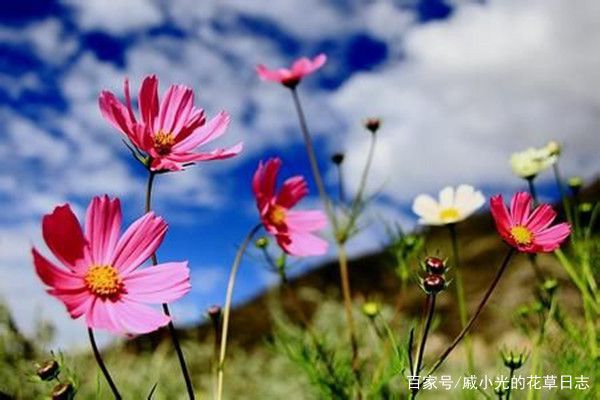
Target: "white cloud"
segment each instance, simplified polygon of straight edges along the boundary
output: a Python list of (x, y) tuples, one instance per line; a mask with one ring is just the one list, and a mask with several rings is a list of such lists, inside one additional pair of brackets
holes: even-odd
[(116, 35), (127, 33), (135, 30), (139, 30), (160, 24), (163, 19), (163, 16), (157, 2), (153, 0), (138, 0), (116, 1), (94, 0), (79, 1), (77, 0), (65, 0), (64, 3), (74, 9), (78, 16), (77, 22), (83, 30), (104, 30)]
[[(348, 115), (382, 115), (383, 122), (372, 175), (380, 182), (387, 180), (385, 194), (401, 202), (408, 202), (419, 192), (434, 192), (446, 184), (470, 183), (478, 185), (515, 187), (520, 183), (511, 175), (507, 160), (510, 152), (530, 146), (540, 146), (552, 138), (564, 142), (566, 150), (561, 162), (567, 174), (595, 175), (600, 167), (594, 146), (600, 124), (598, 87), (600, 83), (600, 46), (594, 38), (600, 36), (600, 25), (595, 23), (600, 4), (593, 1), (580, 2), (576, 8), (568, 1), (494, 1), (484, 4), (463, 4), (449, 19), (413, 28), (406, 37), (406, 59), (402, 62), (391, 63), (380, 73), (354, 75), (332, 99), (339, 112)], [(355, 124), (347, 140), (349, 176), (358, 176), (369, 136)]]

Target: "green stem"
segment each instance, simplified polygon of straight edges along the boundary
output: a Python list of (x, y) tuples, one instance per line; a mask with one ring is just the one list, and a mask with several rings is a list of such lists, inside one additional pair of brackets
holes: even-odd
[(122, 398), (105, 364), (104, 363), (96, 344), (92, 328), (88, 328), (88, 334), (91, 345), (95, 359), (101, 370), (116, 400), (121, 400)]
[[(170, 318), (170, 320), (167, 326), (178, 360), (185, 383), (187, 393), (190, 400), (194, 400), (195, 398), (193, 386), (182, 349), (178, 339), (176, 330), (173, 322), (172, 322), (170, 310), (167, 303), (162, 304), (163, 313)], [(145, 212), (147, 213), (151, 211), (151, 204), (153, 184), (156, 173), (149, 169), (149, 173), (147, 182), (145, 202)], [(152, 265), (155, 266), (159, 263), (155, 252), (151, 257)]]
[(362, 208), (364, 192), (366, 189), (366, 185), (369, 172), (371, 167), (375, 149), (376, 145), (377, 134), (372, 132), (367, 158), (361, 176), (357, 192), (353, 200), (350, 213), (350, 218), (346, 230), (351, 232), (360, 213), (361, 208)]
[[(428, 294), (427, 301), (427, 305), (426, 318), (424, 322), (422, 334), (417, 354), (416, 362), (414, 370), (412, 373), (413, 376), (418, 376), (422, 363), (425, 350), (426, 343), (428, 336), (435, 309), (435, 302), (436, 296), (433, 292), (432, 294)], [(418, 388), (412, 390), (411, 399), (415, 399), (418, 392)]]
[(530, 177), (526, 179), (528, 183), (529, 191), (532, 197), (534, 206), (537, 206), (538, 202), (537, 194), (536, 191), (535, 187), (534, 182), (535, 177)]
[(242, 258), (247, 248), (253, 237), (263, 225), (258, 224), (249, 232), (236, 254), (234, 261), (232, 265), (227, 287), (226, 298), (223, 315), (223, 319), (221, 335), (221, 341), (219, 359), (217, 369), (217, 400), (222, 400), (224, 377), (224, 365), (226, 353), (228, 337), (228, 332), (231, 309), (232, 299), (235, 282)]
[(344, 205), (346, 201), (345, 196), (344, 184), (343, 173), (342, 164), (337, 164), (336, 167), (338, 175), (338, 196), (340, 204)]
[(556, 183), (561, 199), (561, 200), (567, 221), (572, 224), (573, 220), (571, 206), (568, 197), (565, 192), (561, 175), (559, 169), (558, 164), (558, 160), (553, 166), (553, 170)]
[[(467, 321), (467, 314), (465, 297), (463, 285), (462, 274), (460, 266), (460, 259), (459, 252), (458, 237), (455, 224), (449, 224), (448, 227), (450, 234), (452, 245), (456, 287), (456, 292), (459, 310), (460, 321), (461, 323), (461, 328), (465, 328)], [(467, 358), (468, 372), (473, 375), (475, 370), (474, 365), (474, 360), (472, 342), (470, 336), (466, 334), (465, 341), (465, 347)]]
[(512, 368), (510, 368), (509, 377), (509, 382), (508, 387), (506, 395), (506, 400), (510, 400), (510, 396), (512, 387), (512, 385), (511, 385), (515, 370)]
[(592, 307), (595, 313), (600, 313), (600, 308), (596, 300), (591, 295), (587, 286), (584, 281), (580, 279), (579, 273), (575, 271), (574, 267), (562, 251), (561, 249), (556, 249), (555, 253), (561, 264), (573, 282), (579, 290), (583, 300), (587, 300)]
[(306, 149), (314, 180), (318, 190), (320, 198), (324, 205), (325, 211), (335, 231), (337, 231), (337, 221), (323, 182), (318, 164), (317, 158), (308, 128), (305, 115), (303, 111), (296, 87), (290, 89), (299, 121), (300, 128)]
[(454, 340), (438, 358), (435, 364), (430, 369), (426, 375), (430, 375), (437, 370), (453, 350), (460, 342), (468, 332), (482, 311), (501, 278), (515, 252), (515, 249), (511, 247), (508, 252), (490, 285), (486, 291), (475, 312), (464, 328)]
[(344, 303), (344, 308), (347, 322), (348, 332), (350, 339), (352, 354), (352, 368), (358, 381), (358, 341), (355, 333), (354, 322), (352, 311), (352, 302), (347, 258), (347, 254), (343, 243), (338, 243), (338, 257), (341, 281)]

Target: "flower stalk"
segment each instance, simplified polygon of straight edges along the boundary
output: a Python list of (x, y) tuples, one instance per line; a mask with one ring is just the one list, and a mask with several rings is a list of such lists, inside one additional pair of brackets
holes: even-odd
[(437, 370), (449, 355), (465, 336), (469, 331), (484, 308), (508, 266), (510, 261), (515, 253), (515, 249), (511, 247), (508, 252), (490, 285), (486, 291), (475, 312), (463, 329), (449, 346), (442, 353), (434, 365), (430, 369), (426, 375), (430, 375)]
[[(422, 364), (426, 343), (434, 313), (435, 308), (436, 292), (428, 293), (427, 300), (427, 305), (426, 318), (424, 322), (422, 334), (417, 354), (416, 363), (413, 370), (412, 375), (414, 376), (418, 376)], [(418, 392), (418, 388), (412, 389), (411, 399), (415, 399)]]
[[(185, 383), (187, 393), (190, 400), (194, 400), (195, 396), (193, 386), (182, 349), (178, 339), (175, 327), (171, 319), (167, 326), (178, 360)], [(145, 212), (147, 213), (151, 211), (151, 204), (153, 185), (156, 173), (156, 172), (148, 168), (148, 177), (146, 189), (145, 204)], [(163, 312), (166, 316), (171, 317), (170, 310), (167, 303), (163, 303), (162, 306)], [(155, 252), (151, 257), (152, 265), (155, 266), (159, 263)]]
[(88, 334), (93, 353), (97, 363), (101, 370), (114, 396), (115, 400), (121, 400), (122, 398), (108, 370), (105, 364), (99, 351), (97, 346), (92, 328), (88, 328)]
[(217, 400), (221, 400), (222, 398), (224, 381), (224, 367), (228, 338), (228, 333), (231, 308), (233, 292), (237, 275), (241, 262), (243, 256), (252, 239), (262, 226), (262, 224), (259, 224), (251, 229), (237, 252), (233, 263), (231, 269), (227, 287), (226, 298), (223, 314), (223, 318), (221, 332), (221, 338), (219, 358), (217, 368)]

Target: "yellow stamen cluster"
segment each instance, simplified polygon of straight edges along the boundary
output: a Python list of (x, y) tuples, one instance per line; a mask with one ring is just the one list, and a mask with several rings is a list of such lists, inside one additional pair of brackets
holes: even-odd
[(155, 149), (159, 154), (164, 155), (168, 154), (171, 150), (171, 149), (175, 142), (175, 138), (173, 134), (169, 132), (160, 131), (153, 136), (154, 145)]
[(280, 225), (284, 223), (286, 218), (286, 211), (284, 207), (278, 205), (274, 205), (270, 208), (269, 213), (269, 218), (268, 218), (271, 223), (275, 225)]
[(449, 207), (441, 210), (439, 214), (440, 219), (445, 222), (453, 222), (459, 219), (460, 217), (460, 213), (458, 209), (454, 207)]
[(531, 245), (533, 238), (533, 234), (528, 228), (518, 225), (511, 228), (510, 233), (515, 242), (520, 245)]
[(118, 272), (117, 269), (109, 265), (95, 265), (90, 267), (85, 276), (84, 281), (89, 291), (100, 297), (111, 297), (120, 293), (123, 289), (123, 284)]

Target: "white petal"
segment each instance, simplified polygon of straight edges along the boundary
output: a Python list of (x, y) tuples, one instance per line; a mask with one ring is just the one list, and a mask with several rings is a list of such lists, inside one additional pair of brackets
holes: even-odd
[(447, 186), (442, 189), (439, 194), (439, 203), (442, 208), (446, 208), (453, 207), (454, 205), (455, 192), (453, 187), (449, 186)]
[(412, 208), (413, 212), (420, 217), (419, 223), (424, 224), (430, 224), (439, 223), (439, 204), (430, 196), (425, 194), (421, 194), (415, 198)]

